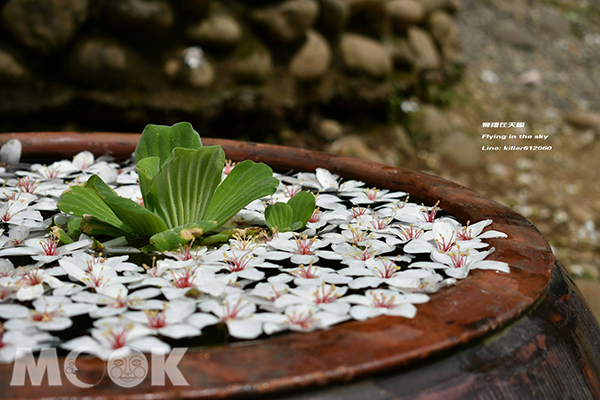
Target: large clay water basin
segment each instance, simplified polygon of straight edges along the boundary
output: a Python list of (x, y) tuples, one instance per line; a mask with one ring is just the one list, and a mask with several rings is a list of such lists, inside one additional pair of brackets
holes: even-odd
[[(440, 206), (463, 223), (490, 218), (494, 221), (490, 228), (507, 234), (508, 238), (488, 240), (496, 250), (489, 259), (507, 262), (512, 270), (510, 274), (476, 270), (466, 279), (433, 295), (430, 302), (419, 305), (417, 317), (411, 320), (381, 317), (363, 322), (348, 322), (324, 331), (288, 334), (266, 340), (239, 343), (187, 352), (178, 367), (191, 386), (152, 386), (148, 379), (132, 389), (122, 389), (106, 377), (90, 391), (71, 386), (65, 378), (62, 386), (48, 386), (45, 380), (40, 387), (10, 386), (12, 365), (0, 365), (0, 387), (5, 388), (4, 396), (18, 398), (24, 397), (97, 396), (104, 398), (144, 398), (148, 395), (158, 398), (212, 398), (273, 392), (353, 380), (371, 374), (384, 373), (392, 368), (407, 366), (482, 337), (510, 323), (539, 301), (546, 292), (555, 262), (549, 245), (536, 228), (515, 212), (460, 185), (426, 174), (355, 159), (332, 156), (322, 153), (278, 146), (213, 139), (203, 139), (204, 145), (221, 144), (228, 157), (234, 161), (248, 159), (264, 162), (279, 171), (313, 171), (318, 167), (323, 167), (345, 178), (362, 180), (371, 186), (409, 192), (412, 201), (432, 205), (440, 199)], [(89, 150), (98, 155), (109, 153), (120, 159), (130, 156), (137, 142), (139, 135), (104, 133), (87, 134), (67, 133), (2, 134), (0, 143), (16, 137), (23, 142), (24, 159), (52, 160), (72, 156), (78, 151)], [(91, 359), (80, 366), (90, 375), (99, 374), (105, 363), (97, 359)]]

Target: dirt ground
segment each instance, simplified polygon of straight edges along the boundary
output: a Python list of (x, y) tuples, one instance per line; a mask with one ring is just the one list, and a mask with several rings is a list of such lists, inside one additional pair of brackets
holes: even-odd
[[(581, 283), (580, 286), (596, 315), (600, 318), (600, 241), (598, 230), (600, 222), (600, 12), (600, 2), (567, 0), (507, 0), (503, 1), (464, 0), (457, 22), (468, 66), (463, 79), (454, 89), (455, 100), (443, 112), (453, 124), (477, 143), (470, 152), (457, 146), (456, 151), (477, 160), (476, 166), (467, 168), (447, 162), (434, 148), (418, 154), (431, 171), (463, 184), (516, 210), (533, 222), (549, 241), (557, 257)], [(482, 122), (525, 122), (525, 129), (482, 128)], [(526, 134), (534, 138), (521, 140), (481, 139), (483, 134), (495, 135)], [(551, 146), (552, 150), (504, 150), (504, 146)], [(500, 147), (500, 150), (482, 150), (482, 146)], [(535, 139), (535, 135), (548, 135), (546, 139)]]

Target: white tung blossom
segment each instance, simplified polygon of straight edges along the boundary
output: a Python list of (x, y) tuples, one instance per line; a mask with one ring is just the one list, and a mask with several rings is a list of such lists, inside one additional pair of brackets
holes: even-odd
[(429, 301), (429, 296), (422, 294), (403, 294), (391, 290), (377, 289), (371, 289), (366, 292), (364, 296), (358, 295), (350, 295), (341, 300), (355, 305), (350, 309), (350, 316), (355, 319), (360, 320), (364, 320), (383, 315), (410, 318), (414, 318), (417, 312), (417, 308), (413, 305)]
[[(226, 330), (235, 339), (250, 339), (285, 331), (307, 332), (327, 328), (350, 319), (363, 320), (379, 316), (416, 317), (418, 304), (428, 301), (430, 295), (467, 277), (472, 269), (490, 269), (507, 274), (510, 269), (506, 263), (486, 259), (493, 252), (486, 240), (507, 237), (504, 233), (490, 229), (491, 220), (462, 224), (448, 215), (440, 216), (439, 202), (434, 205), (411, 204), (407, 193), (365, 186), (364, 182), (343, 179), (322, 168), (309, 172), (276, 176), (283, 182), (271, 197), (252, 201), (221, 229), (236, 233), (223, 243), (204, 245), (192, 241), (175, 251), (145, 255), (124, 237), (115, 238), (65, 237), (71, 216), (59, 213), (56, 205), (63, 191), (73, 184), (81, 184), (96, 173), (120, 195), (144, 205), (133, 162), (121, 167), (106, 157), (97, 158), (90, 152), (81, 152), (71, 160), (58, 161), (49, 165), (34, 164), (28, 170), (11, 173), (10, 169), (0, 169), (4, 181), (0, 193), (0, 324), (0, 362), (11, 362), (20, 356), (16, 348), (25, 344), (34, 351), (47, 346), (84, 350), (105, 360), (115, 351), (126, 353), (132, 349), (168, 353), (171, 344), (189, 338), (202, 345), (202, 330)], [(264, 208), (276, 201), (286, 202), (301, 190), (313, 191), (317, 207), (301, 232), (269, 232), (265, 226)], [(91, 328), (82, 330), (71, 340), (74, 321), (91, 321)], [(17, 160), (16, 150), (5, 147), (2, 156)], [(223, 170), (223, 180), (234, 166), (230, 161)], [(148, 257), (140, 267), (132, 259)]]
[(153, 332), (149, 328), (136, 324), (130, 322), (122, 318), (112, 317), (98, 320), (94, 322), (94, 327), (91, 331), (91, 336), (81, 336), (64, 343), (60, 346), (68, 350), (80, 350), (95, 355), (103, 360), (107, 360), (117, 351), (123, 352), (123, 355), (127, 355), (131, 348), (144, 352), (162, 354), (170, 352), (170, 346), (155, 337), (151, 336)]

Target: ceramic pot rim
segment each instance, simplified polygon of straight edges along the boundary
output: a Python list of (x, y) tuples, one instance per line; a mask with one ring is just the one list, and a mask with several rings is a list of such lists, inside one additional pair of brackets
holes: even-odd
[[(106, 378), (92, 389), (82, 392), (63, 378), (63, 386), (11, 387), (12, 365), (0, 365), (0, 385), (10, 397), (101, 396), (105, 398), (141, 398), (150, 393), (152, 397), (169, 398), (216, 398), (281, 391), (345, 381), (407, 365), (474, 340), (500, 328), (520, 316), (545, 294), (555, 261), (549, 244), (532, 224), (514, 211), (467, 188), (432, 175), (357, 159), (334, 156), (319, 152), (272, 145), (203, 138), (203, 145), (222, 144), (228, 158), (235, 160), (250, 159), (266, 163), (276, 170), (314, 171), (316, 167), (323, 167), (345, 178), (365, 181), (368, 185), (409, 192), (413, 201), (431, 205), (441, 199), (440, 206), (464, 223), (490, 218), (494, 221), (490, 228), (505, 232), (509, 238), (487, 240), (495, 250), (488, 259), (509, 262), (511, 273), (475, 270), (464, 280), (435, 294), (429, 303), (419, 305), (416, 319), (381, 317), (362, 322), (347, 322), (327, 330), (310, 333), (293, 333), (268, 339), (234, 344), (187, 352), (178, 367), (191, 386), (175, 387), (171, 386), (155, 387), (146, 382), (126, 391)], [(5, 134), (0, 135), (0, 145), (12, 138), (19, 138), (23, 144), (23, 159), (65, 158), (87, 149), (98, 155), (110, 153), (119, 158), (126, 158), (133, 152), (138, 139), (138, 134), (46, 132)], [(96, 358), (84, 364), (91, 372), (104, 368), (104, 363)]]

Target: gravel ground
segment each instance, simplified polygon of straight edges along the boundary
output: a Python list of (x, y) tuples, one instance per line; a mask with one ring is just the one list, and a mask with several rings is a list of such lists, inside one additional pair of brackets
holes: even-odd
[[(457, 20), (467, 66), (464, 78), (455, 89), (455, 101), (442, 112), (456, 128), (464, 131), (477, 146), (456, 146), (452, 164), (445, 163), (449, 148), (418, 153), (432, 171), (459, 182), (513, 208), (531, 220), (550, 242), (558, 259), (583, 283), (579, 286), (600, 318), (600, 241), (598, 229), (600, 225), (600, 27), (600, 1), (552, 1), (518, 0), (504, 1), (464, 0)], [(485, 121), (517, 121), (527, 123), (524, 129), (481, 128)], [(534, 135), (531, 140), (483, 140), (482, 134), (521, 134)], [(504, 151), (504, 145), (524, 146), (529, 145), (552, 146), (552, 150), (530, 151)], [(482, 146), (501, 147), (496, 151), (483, 151)], [(478, 160), (474, 167), (460, 159)], [(549, 135), (546, 139), (535, 139), (535, 135)]]

